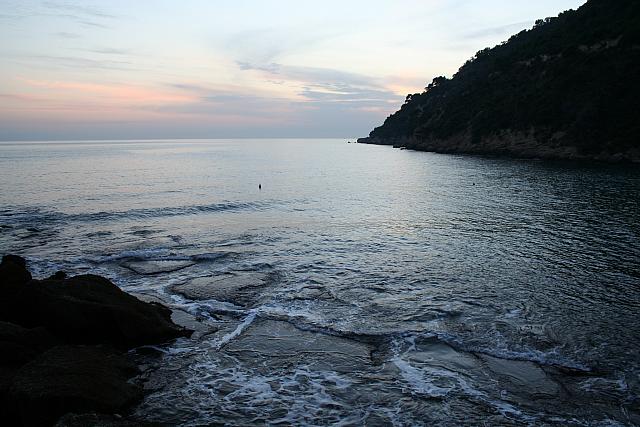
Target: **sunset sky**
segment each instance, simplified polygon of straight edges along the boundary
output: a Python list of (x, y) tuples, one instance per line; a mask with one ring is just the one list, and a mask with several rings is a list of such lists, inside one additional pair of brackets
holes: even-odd
[(60, 1), (0, 0), (0, 140), (276, 137), (362, 137), (399, 107), (407, 93), (419, 92), (436, 75), (451, 76), (461, 64), (481, 48), (494, 45), (541, 19), (584, 4), (584, 0), (390, 0), (292, 1), (138, 0)]

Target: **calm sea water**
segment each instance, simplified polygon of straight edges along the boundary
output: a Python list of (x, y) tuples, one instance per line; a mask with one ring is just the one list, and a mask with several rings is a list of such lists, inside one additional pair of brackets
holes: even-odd
[(163, 422), (195, 425), (222, 422), (232, 425), (260, 424), (429, 425), (640, 425), (640, 171), (638, 167), (497, 159), (422, 153), (368, 145), (347, 144), (345, 140), (218, 140), (210, 141), (148, 141), (68, 143), (0, 143), (0, 252), (25, 255), (37, 277), (63, 269), (70, 273), (95, 272), (106, 275), (123, 288), (149, 300), (159, 300), (174, 308), (177, 320), (197, 329), (194, 338), (139, 352), (142, 359), (155, 352), (143, 377), (150, 392), (134, 413)]

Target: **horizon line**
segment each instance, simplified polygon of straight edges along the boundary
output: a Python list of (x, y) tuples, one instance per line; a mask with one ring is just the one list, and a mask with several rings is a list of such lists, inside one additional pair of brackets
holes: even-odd
[(115, 138), (111, 139), (61, 139), (39, 140), (0, 140), (0, 144), (42, 143), (66, 143), (101, 142), (143, 142), (166, 141), (189, 141), (198, 142), (230, 140), (281, 140), (285, 139), (290, 140), (302, 139), (323, 140), (356, 140), (361, 137), (281, 137), (218, 137), (216, 138), (135, 138), (119, 139)]

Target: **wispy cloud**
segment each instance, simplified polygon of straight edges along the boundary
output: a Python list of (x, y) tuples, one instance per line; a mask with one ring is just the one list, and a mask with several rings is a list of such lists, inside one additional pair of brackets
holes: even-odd
[(87, 52), (99, 54), (110, 55), (130, 55), (133, 53), (131, 50), (115, 48), (105, 47), (100, 47), (96, 48), (78, 49)]
[(28, 64), (32, 66), (50, 69), (55, 68), (82, 69), (105, 70), (131, 70), (136, 69), (130, 61), (103, 59), (100, 60), (75, 56), (59, 56), (37, 55), (12, 55), (10, 56), (15, 62)]
[(107, 24), (119, 17), (105, 12), (101, 9), (71, 2), (51, 1), (44, 1), (39, 8), (30, 8), (24, 7), (15, 9), (18, 16), (23, 18), (28, 17), (50, 17), (66, 19), (72, 21), (76, 24), (87, 27), (94, 28), (107, 29), (111, 27)]
[(98, 18), (114, 19), (116, 16), (105, 12), (97, 8), (87, 6), (75, 3), (54, 1), (46, 1), (41, 4), (46, 7), (50, 9), (67, 13), (71, 16), (83, 15)]
[(242, 62), (254, 64), (266, 64), (278, 61), (284, 56), (307, 51), (344, 33), (345, 30), (328, 29), (321, 31), (309, 32), (302, 28), (264, 28), (239, 32), (227, 37), (221, 48), (233, 53)]
[[(0, 13), (0, 19), (10, 21), (24, 20), (30, 18), (59, 18), (71, 21), (79, 25), (92, 28), (98, 28), (105, 29), (110, 28), (108, 22), (115, 20), (118, 16), (104, 12), (100, 9), (74, 3), (68, 2), (46, 1), (37, 5), (26, 1), (2, 0), (7, 3), (2, 5), (3, 13)], [(56, 35), (67, 34), (73, 34), (68, 32), (61, 32)]]
[[(395, 94), (386, 90), (366, 89), (349, 87), (345, 87), (332, 91), (316, 90), (312, 87), (306, 87), (301, 93), (307, 100), (315, 102), (336, 103), (366, 103), (370, 105), (377, 103), (397, 102), (399, 97)], [(323, 90), (327, 87), (321, 87)]]
[(72, 15), (67, 16), (77, 21), (77, 23), (88, 27), (92, 27), (96, 28), (107, 29), (111, 28), (110, 26), (98, 22), (80, 19)]
[(327, 68), (300, 66), (291, 66), (274, 63), (263, 65), (256, 65), (245, 62), (238, 62), (238, 66), (243, 70), (252, 70), (261, 71), (274, 76), (302, 82), (308, 82), (320, 85), (333, 86), (349, 86), (353, 85), (372, 86), (377, 86), (375, 79), (365, 75)]
[(510, 35), (515, 31), (519, 29), (530, 27), (533, 25), (534, 21), (522, 21), (518, 22), (499, 26), (485, 28), (477, 30), (463, 34), (463, 39), (473, 39), (482, 38), (505, 35)]
[(27, 101), (25, 102), (41, 101), (42, 99), (43, 98), (36, 97), (29, 95), (22, 94), (0, 93), (0, 98), (8, 100), (17, 101)]
[(57, 32), (52, 34), (54, 35), (61, 38), (70, 39), (77, 39), (81, 38), (80, 34), (71, 32)]
[(153, 107), (158, 110), (178, 112), (184, 114), (202, 114), (206, 115), (221, 114), (246, 114), (247, 116), (274, 117), (290, 110), (292, 100), (284, 97), (276, 97), (261, 93), (252, 93), (248, 88), (228, 87), (208, 87), (203, 85), (186, 83), (170, 83), (166, 86), (180, 90), (187, 94), (191, 99), (190, 101), (179, 105), (175, 104)]
[(296, 97), (279, 96), (255, 89), (232, 87), (209, 87), (195, 83), (168, 83), (169, 87), (185, 91), (195, 98), (190, 102), (159, 105), (151, 108), (155, 111), (184, 115), (193, 115), (209, 117), (213, 120), (218, 120), (222, 117), (244, 117), (244, 122), (249, 126), (260, 124), (278, 126), (288, 129), (293, 133), (315, 132), (322, 135), (357, 134), (356, 128), (364, 130), (373, 125), (396, 107), (402, 97), (380, 86), (376, 80), (370, 77), (336, 70), (307, 67), (292, 67), (275, 64), (266, 67), (241, 64), (246, 71), (255, 71), (269, 75), (277, 74), (286, 85), (295, 84), (300, 87)]
[(399, 95), (386, 88), (378, 79), (365, 75), (326, 68), (294, 66), (287, 66), (275, 63), (264, 65), (255, 65), (239, 61), (237, 66), (243, 71), (256, 71), (264, 74), (266, 78), (283, 82), (295, 83), (301, 85), (301, 90), (297, 93), (306, 100), (312, 102), (334, 103), (339, 102), (371, 102), (378, 103), (399, 102)]
[(251, 63), (244, 61), (236, 61), (236, 63), (240, 69), (244, 71), (251, 70), (255, 70), (262, 71), (274, 74), (278, 74), (281, 67), (280, 64), (274, 63), (263, 65), (255, 65)]
[[(64, 94), (67, 101), (71, 106), (76, 102), (86, 100), (94, 100), (94, 105), (104, 108), (116, 104), (125, 104), (131, 106), (153, 106), (169, 104), (187, 104), (195, 101), (196, 97), (178, 90), (170, 90), (149, 86), (126, 84), (120, 84), (92, 83), (77, 81), (40, 80), (21, 78), (20, 82), (32, 88), (36, 88), (43, 99), (54, 100), (60, 98), (59, 94)], [(8, 94), (7, 96), (21, 97), (26, 96), (21, 94)]]

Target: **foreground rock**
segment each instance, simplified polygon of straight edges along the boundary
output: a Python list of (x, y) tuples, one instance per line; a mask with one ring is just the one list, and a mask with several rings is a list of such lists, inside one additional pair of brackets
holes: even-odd
[(126, 349), (147, 344), (161, 343), (178, 337), (189, 336), (190, 332), (171, 323), (171, 311), (160, 304), (148, 303), (143, 302), (123, 291), (107, 279), (94, 275), (82, 275), (69, 278), (32, 280), (23, 259), (13, 256), (4, 256), (0, 267), (0, 320), (11, 322), (30, 328), (42, 326), (65, 342), (75, 344), (110, 344), (116, 347)]
[(84, 275), (67, 278), (65, 274), (60, 272), (44, 280), (34, 280), (27, 269), (25, 259), (7, 254), (0, 264), (0, 419), (12, 426), (32, 426), (53, 425), (63, 414), (74, 413), (61, 425), (144, 425), (137, 421), (104, 414), (121, 414), (142, 397), (142, 388), (127, 381), (139, 372), (122, 351), (146, 344), (160, 344), (179, 337), (189, 336), (192, 332), (171, 322), (171, 310), (157, 303), (144, 302), (124, 292), (106, 278), (93, 275)]
[(137, 373), (137, 368), (123, 357), (109, 350), (91, 346), (58, 346), (42, 354), (21, 368), (13, 379), (8, 398), (16, 418), (26, 425), (51, 425), (61, 416), (69, 412), (78, 412), (95, 411), (110, 413), (123, 411), (142, 397), (141, 389), (127, 382), (129, 377)]
[(126, 417), (110, 415), (92, 413), (90, 414), (68, 414), (63, 417), (56, 423), (55, 427), (148, 427), (161, 426), (161, 424), (143, 422), (126, 418)]
[(29, 329), (21, 326), (6, 322), (0, 322), (0, 364), (5, 365), (22, 365), (35, 357), (42, 352), (58, 344), (59, 340), (49, 333), (46, 329), (41, 327)]

